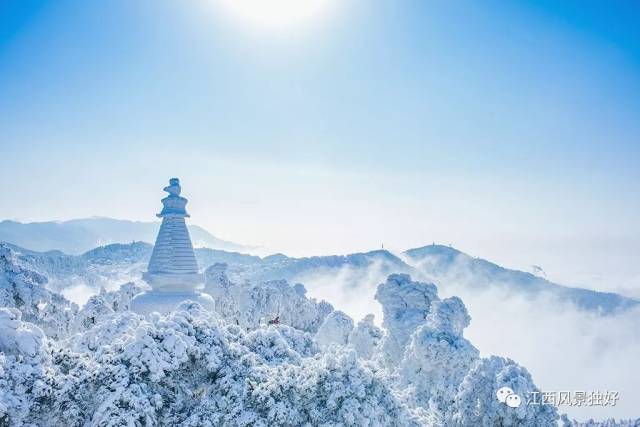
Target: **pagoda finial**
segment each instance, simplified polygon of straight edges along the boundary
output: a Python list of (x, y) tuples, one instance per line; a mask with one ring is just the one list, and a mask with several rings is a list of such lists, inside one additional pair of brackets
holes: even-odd
[(185, 207), (188, 201), (186, 198), (180, 196), (181, 192), (181, 187), (178, 178), (171, 178), (169, 181), (170, 186), (164, 187), (164, 190), (170, 194), (162, 200), (163, 206), (162, 212), (156, 216), (163, 218), (169, 216), (176, 216), (189, 217), (186, 211)]
[(179, 196), (181, 192), (181, 188), (180, 186), (179, 179), (178, 178), (172, 178), (168, 181), (170, 185), (164, 188), (164, 191), (168, 192), (171, 196)]

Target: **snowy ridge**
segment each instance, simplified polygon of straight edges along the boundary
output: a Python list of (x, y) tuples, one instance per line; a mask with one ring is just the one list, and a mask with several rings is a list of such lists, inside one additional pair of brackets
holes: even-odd
[[(16, 254), (8, 246), (0, 245), (0, 307), (8, 307), (19, 310), (21, 318), (36, 325), (53, 338), (58, 338), (66, 336), (71, 332), (74, 319), (79, 307), (65, 299), (60, 295), (45, 288), (48, 280), (45, 276), (23, 267), (18, 264)], [(13, 318), (15, 314), (7, 315)]]
[(410, 264), (427, 278), (445, 286), (452, 284), (468, 286), (477, 290), (484, 288), (502, 288), (514, 292), (532, 295), (547, 293), (554, 296), (558, 301), (569, 302), (582, 309), (596, 312), (607, 315), (626, 310), (640, 305), (640, 301), (617, 294), (570, 287), (559, 285), (530, 273), (504, 268), (483, 259), (472, 257), (451, 247), (439, 245), (431, 245), (420, 248), (411, 249), (403, 253)]
[[(453, 248), (439, 245), (431, 245), (421, 248), (411, 249), (402, 254), (405, 261), (385, 250), (380, 250), (343, 256), (322, 256), (303, 258), (293, 258), (280, 254), (262, 257), (207, 248), (196, 248), (195, 252), (198, 263), (203, 270), (216, 263), (227, 264), (225, 275), (237, 282), (248, 280), (256, 283), (270, 280), (307, 281), (314, 275), (333, 276), (348, 268), (358, 280), (357, 272), (364, 274), (375, 267), (377, 275), (384, 276), (395, 273), (404, 273), (436, 282), (444, 288), (454, 285), (463, 285), (476, 290), (499, 288), (526, 295), (548, 294), (560, 302), (568, 302), (582, 309), (604, 315), (614, 314), (640, 305), (639, 301), (616, 294), (562, 286), (526, 272), (506, 269), (488, 261), (470, 256)], [(139, 280), (149, 260), (153, 247), (143, 241), (127, 244), (113, 244), (96, 248), (79, 256), (67, 255), (59, 251), (36, 252), (8, 244), (0, 244), (12, 249), (16, 253), (20, 264), (48, 277), (48, 288), (58, 291), (81, 283), (97, 291), (102, 287), (110, 288), (110, 284)]]
[(114, 244), (98, 247), (86, 252), (77, 259), (85, 261), (87, 265), (91, 264), (96, 265), (125, 264), (145, 263), (149, 260), (153, 247), (152, 245), (142, 242), (135, 242), (128, 244)]

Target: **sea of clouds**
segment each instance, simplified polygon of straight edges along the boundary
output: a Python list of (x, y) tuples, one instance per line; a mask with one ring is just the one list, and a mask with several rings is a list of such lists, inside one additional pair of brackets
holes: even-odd
[[(472, 318), (471, 324), (464, 334), (480, 350), (482, 357), (493, 354), (512, 358), (531, 372), (536, 383), (543, 391), (619, 391), (619, 399), (616, 406), (560, 407), (559, 411), (577, 419), (637, 418), (640, 405), (640, 308), (609, 316), (580, 310), (571, 304), (558, 302), (552, 295), (541, 294), (534, 297), (500, 288), (478, 289), (453, 283), (437, 284), (441, 297), (457, 295), (462, 298)], [(387, 278), (380, 264), (375, 264), (365, 270), (346, 267), (336, 271), (318, 271), (295, 278), (306, 285), (310, 296), (328, 300), (337, 308), (346, 312), (357, 321), (369, 313), (375, 314), (377, 324), (382, 320), (380, 305), (374, 300), (375, 288)]]

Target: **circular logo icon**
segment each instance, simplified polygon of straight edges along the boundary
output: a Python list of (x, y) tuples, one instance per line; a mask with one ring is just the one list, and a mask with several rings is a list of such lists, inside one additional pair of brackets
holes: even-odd
[(511, 394), (507, 396), (506, 401), (507, 406), (511, 407), (512, 408), (517, 408), (519, 407), (521, 403), (521, 399), (518, 395), (514, 394)]
[(498, 389), (496, 393), (496, 396), (499, 402), (504, 403), (505, 403), (507, 398), (509, 395), (513, 395), (514, 393), (512, 389), (508, 387), (503, 387), (499, 389)]

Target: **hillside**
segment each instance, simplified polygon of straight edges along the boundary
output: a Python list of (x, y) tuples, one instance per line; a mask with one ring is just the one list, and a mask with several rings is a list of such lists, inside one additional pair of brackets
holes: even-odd
[[(495, 399), (493, 389), (507, 388), (512, 395), (523, 396), (540, 392), (526, 368), (511, 360), (494, 356), (485, 358), (463, 334), (471, 319), (459, 297), (441, 299), (434, 284), (413, 281), (408, 275), (389, 275), (375, 295), (385, 314), (382, 330), (373, 324), (370, 315), (358, 323), (328, 303), (307, 298), (304, 286), (279, 281), (256, 284), (230, 282), (223, 271), (208, 278), (206, 290), (216, 297), (215, 311), (205, 310), (195, 302), (185, 301), (164, 317), (155, 312), (146, 319), (129, 310), (132, 298), (141, 289), (130, 283), (113, 292), (99, 292), (81, 309), (45, 287), (45, 277), (20, 265), (19, 254), (5, 245), (0, 245), (0, 425), (155, 425), (224, 426), (363, 425), (410, 427), (433, 425), (433, 420), (441, 420), (440, 425), (555, 425), (558, 410), (549, 406), (509, 406)], [(281, 311), (281, 322), (270, 326), (260, 319), (272, 317), (274, 310)], [(432, 376), (429, 367), (437, 367), (438, 377)], [(481, 413), (474, 409), (478, 404), (487, 409)]]
[[(358, 288), (363, 280), (370, 278), (371, 272), (375, 269), (375, 277), (396, 273), (407, 273), (433, 281), (443, 288), (462, 285), (476, 290), (489, 289), (504, 289), (514, 293), (533, 296), (544, 293), (561, 302), (569, 302), (581, 309), (607, 315), (638, 306), (640, 302), (617, 294), (563, 286), (532, 274), (516, 270), (507, 269), (483, 259), (472, 257), (454, 248), (438, 245), (432, 245), (405, 251), (401, 256), (404, 260), (388, 251), (380, 250), (354, 254), (297, 258), (279, 254), (262, 257), (217, 249), (197, 248), (195, 252), (202, 271), (216, 263), (227, 264), (227, 274), (233, 280), (239, 281), (248, 280), (256, 282), (285, 279), (293, 282), (300, 281), (313, 285), (315, 277), (323, 277), (353, 288)], [(110, 281), (117, 280), (121, 281), (138, 280), (146, 267), (153, 246), (142, 241), (128, 244), (114, 244), (98, 247), (79, 255), (68, 255), (59, 251), (39, 252), (22, 248), (15, 245), (8, 245), (16, 252), (21, 263), (49, 278), (49, 288), (60, 290), (81, 282), (85, 285), (97, 289), (101, 286), (109, 287)], [(344, 280), (345, 272), (349, 272), (349, 280)]]
[(505, 268), (484, 259), (472, 257), (452, 247), (440, 245), (431, 245), (408, 250), (403, 253), (408, 263), (424, 274), (428, 280), (433, 280), (442, 286), (453, 285), (459, 285), (468, 286), (477, 290), (484, 288), (501, 288), (513, 292), (534, 295), (545, 293), (552, 295), (560, 301), (568, 301), (583, 309), (607, 314), (637, 306), (640, 302), (614, 293), (600, 292), (586, 289), (569, 287), (554, 283), (544, 278), (525, 272)]

